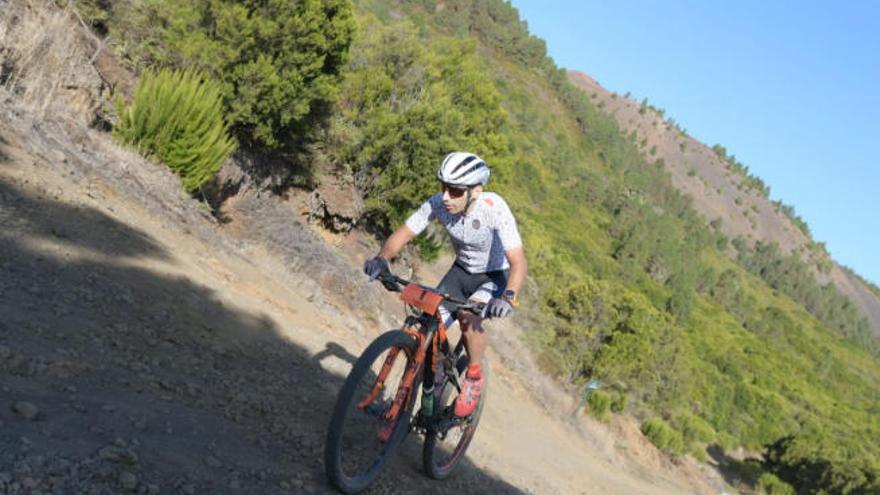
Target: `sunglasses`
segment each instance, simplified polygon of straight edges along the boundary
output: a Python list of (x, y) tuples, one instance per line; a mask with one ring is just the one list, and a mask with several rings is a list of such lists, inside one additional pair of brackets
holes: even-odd
[(441, 183), (441, 187), (444, 192), (448, 193), (450, 197), (455, 198), (461, 197), (467, 192), (467, 188), (462, 188), (451, 186), (445, 183)]

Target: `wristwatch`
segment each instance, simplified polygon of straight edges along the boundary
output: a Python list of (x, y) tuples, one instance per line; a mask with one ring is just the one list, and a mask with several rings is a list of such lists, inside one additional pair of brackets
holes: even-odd
[(517, 307), (519, 305), (519, 301), (517, 295), (515, 291), (510, 289), (508, 289), (503, 292), (502, 299), (508, 301), (513, 307)]

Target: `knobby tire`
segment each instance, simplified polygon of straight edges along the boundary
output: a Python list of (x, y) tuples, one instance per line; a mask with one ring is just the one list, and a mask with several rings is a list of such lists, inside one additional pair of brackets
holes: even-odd
[[(357, 404), (367, 396), (363, 384), (375, 383), (377, 367), (381, 368), (389, 351), (396, 347), (402, 348), (396, 359), (394, 369), (407, 365), (411, 356), (415, 356), (418, 343), (414, 337), (399, 330), (394, 330), (381, 335), (373, 341), (356, 361), (339, 394), (329, 426), (325, 447), (325, 471), (330, 482), (343, 493), (356, 493), (366, 488), (378, 477), (387, 462), (408, 433), (415, 394), (421, 382), (422, 372), (418, 372), (408, 401), (400, 411), (389, 440), (383, 443), (376, 438), (381, 425), (380, 412), (387, 409), (387, 395), (393, 397), (402, 376), (390, 376), (386, 379), (382, 397), (378, 398), (366, 408), (371, 411), (376, 418), (369, 417), (364, 411), (357, 408)], [(351, 467), (348, 462), (359, 457), (361, 444), (377, 453), (364, 456), (366, 467)], [(375, 425), (370, 424), (370, 420), (375, 420)], [(405, 349), (412, 350), (408, 354)]]
[[(484, 383), (479, 402), (472, 416), (472, 421), (465, 426), (454, 426), (449, 430), (449, 434), (457, 434), (453, 429), (462, 428), (461, 435), (458, 439), (450, 439), (448, 434), (446, 440), (441, 440), (436, 433), (429, 431), (426, 435), (423, 447), (423, 465), (426, 472), (432, 479), (441, 480), (450, 476), (463, 457), (477, 429), (484, 405), (486, 401), (489, 382), (489, 371), (486, 361), (482, 361), (482, 370)], [(459, 390), (451, 381), (447, 381), (441, 395), (442, 405), (437, 411), (453, 406)], [(458, 360), (456, 366), (462, 379), (468, 362), (467, 355), (462, 354)]]

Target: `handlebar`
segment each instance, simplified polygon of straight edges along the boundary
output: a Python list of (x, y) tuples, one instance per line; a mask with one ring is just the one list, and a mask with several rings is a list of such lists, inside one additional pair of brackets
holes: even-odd
[[(437, 289), (419, 284), (415, 284), (426, 289), (439, 294), (443, 297), (443, 300), (455, 306), (454, 311), (463, 310), (471, 312), (478, 315), (483, 316), (487, 305), (486, 303), (472, 301), (455, 298), (446, 294), (441, 294)], [(379, 273), (375, 278), (380, 281), (387, 290), (394, 292), (402, 292), (404, 287), (410, 284), (416, 283), (399, 277), (390, 272)]]

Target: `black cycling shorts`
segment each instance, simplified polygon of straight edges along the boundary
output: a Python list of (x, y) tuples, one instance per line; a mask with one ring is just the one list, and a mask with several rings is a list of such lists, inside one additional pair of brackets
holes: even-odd
[[(483, 273), (469, 273), (456, 262), (443, 278), (438, 286), (440, 292), (459, 299), (468, 299), (486, 303), (493, 298), (500, 298), (506, 288), (508, 274), (508, 270), (501, 270)], [(443, 303), (447, 313), (451, 312), (449, 306)]]

